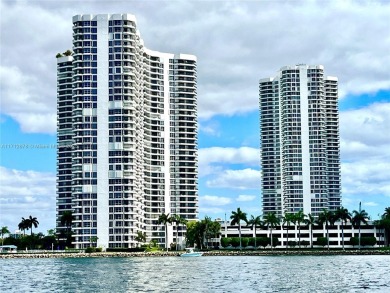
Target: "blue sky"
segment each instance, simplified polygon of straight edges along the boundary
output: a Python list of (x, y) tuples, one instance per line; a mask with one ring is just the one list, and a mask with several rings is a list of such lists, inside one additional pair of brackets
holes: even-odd
[(82, 13), (132, 13), (137, 17), (138, 27), (147, 47), (159, 51), (196, 54), (198, 59), (199, 161), (199, 196), (200, 216), (227, 217), (239, 206), (250, 215), (261, 215), (258, 89), (258, 79), (273, 76), (282, 66), (300, 63), (325, 65), (325, 74), (339, 77), (343, 205), (351, 211), (358, 208), (359, 203), (375, 220), (390, 203), (390, 57), (389, 53), (390, 43), (390, 3), (377, 1), (296, 1), (292, 4), (287, 1), (161, 1), (157, 10), (155, 1), (132, 1), (128, 3), (121, 1), (88, 1), (69, 6), (70, 1), (54, 3), (47, 1), (12, 2), (4, 0), (1, 4), (0, 113), (0, 226), (6, 225), (13, 231), (22, 217), (36, 216), (40, 222), (38, 230), (43, 232), (55, 226), (56, 110), (56, 71), (55, 54), (71, 48), (71, 16)]

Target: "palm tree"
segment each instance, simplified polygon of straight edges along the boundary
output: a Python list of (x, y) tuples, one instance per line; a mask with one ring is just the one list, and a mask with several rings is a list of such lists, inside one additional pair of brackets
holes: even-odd
[(346, 224), (347, 220), (350, 220), (351, 222), (351, 215), (347, 209), (343, 207), (339, 207), (335, 212), (335, 218), (341, 220), (342, 234), (342, 248), (344, 251), (344, 224)]
[(286, 224), (287, 238), (286, 246), (286, 250), (288, 249), (289, 235), (289, 226), (290, 226), (292, 222), (294, 222), (295, 218), (294, 220), (294, 214), (288, 213), (282, 218), (283, 225)]
[(271, 228), (270, 231), (271, 246), (271, 250), (273, 250), (273, 243), (272, 232), (273, 228), (279, 225), (280, 224), (280, 220), (276, 215), (276, 213), (272, 212), (271, 213), (267, 213), (264, 217), (264, 223), (266, 226)]
[(333, 223), (334, 219), (334, 215), (331, 211), (324, 209), (323, 210), (319, 215), (318, 218), (318, 223), (323, 225), (325, 222), (325, 225), (327, 233), (327, 241), (328, 251), (329, 249), (329, 224)]
[(298, 225), (298, 230), (299, 244), (299, 248), (301, 248), (300, 244), (301, 240), (301, 232), (300, 234), (301, 223), (304, 223), (305, 219), (305, 215), (301, 209), (300, 211), (297, 212), (299, 213), (294, 214), (294, 216), (295, 220)]
[(73, 212), (69, 210), (62, 212), (62, 214), (60, 220), (61, 225), (66, 227), (67, 233), (68, 234), (69, 234), (71, 229), (72, 225), (74, 219)]
[(243, 221), (246, 223), (248, 223), (247, 216), (247, 214), (243, 212), (242, 212), (240, 208), (237, 208), (237, 211), (232, 211), (232, 215), (230, 217), (231, 220), (232, 218), (231, 225), (234, 225), (238, 224), (239, 226), (239, 234), (240, 246), (240, 250), (242, 249), (241, 244), (241, 221)]
[(251, 215), (251, 219), (249, 220), (247, 224), (253, 229), (254, 229), (254, 237), (255, 249), (257, 248), (256, 237), (256, 227), (258, 226), (262, 226), (263, 222), (261, 220), (261, 216), (253, 217), (255, 216)]
[(187, 220), (178, 215), (173, 215), (170, 217), (171, 223), (175, 223), (176, 227), (176, 252), (178, 249), (178, 228), (182, 223), (184, 226), (187, 222)]
[(162, 224), (165, 225), (165, 246), (168, 252), (168, 238), (167, 236), (168, 232), (167, 230), (168, 224), (172, 223), (172, 220), (168, 212), (168, 214), (163, 213), (159, 216), (158, 220), (158, 224)]
[(72, 244), (72, 233), (71, 229), (72, 229), (73, 222), (75, 218), (73, 215), (73, 212), (69, 210), (63, 212), (60, 218), (60, 223), (61, 225), (66, 227), (66, 244), (67, 246), (71, 246)]
[(10, 234), (10, 232), (7, 226), (3, 226), (2, 228), (1, 226), (1, 230), (0, 234), (1, 232), (2, 242), (2, 246), (4, 243), (4, 235), (6, 234)]
[[(214, 238), (217, 238), (221, 232), (221, 224), (219, 222), (215, 221), (211, 222), (210, 221), (208, 228), (208, 234)], [(214, 244), (213, 242), (212, 244)]]
[(209, 245), (209, 239), (212, 235), (212, 234), (211, 230), (213, 221), (212, 223), (211, 217), (205, 216), (204, 220), (202, 220), (203, 225), (204, 227), (204, 231), (202, 239), (203, 239), (202, 241), (206, 240), (206, 247), (207, 249)]
[[(186, 218), (180, 217), (179, 228), (180, 226), (180, 225), (184, 227), (187, 227), (188, 220)], [(184, 228), (182, 231), (182, 236), (184, 236)], [(185, 230), (187, 230), (186, 228)]]
[(36, 229), (38, 227), (39, 223), (36, 217), (32, 217), (31, 214), (28, 219), (27, 218), (29, 227), (31, 230), (31, 237), (33, 233), (32, 231), (33, 225)]
[(307, 215), (307, 219), (305, 220), (305, 224), (309, 226), (310, 232), (310, 240), (311, 248), (313, 248), (313, 242), (312, 235), (313, 237), (312, 228), (314, 224), (315, 226), (316, 221), (315, 217), (311, 214), (310, 213)]
[(28, 219), (25, 219), (23, 216), (22, 219), (20, 223), (19, 222), (18, 227), (22, 232), (23, 230), (23, 235), (25, 235), (25, 230), (28, 230), (29, 228), (29, 226)]
[(134, 240), (140, 243), (144, 243), (146, 242), (146, 238), (147, 238), (146, 232), (138, 231), (137, 232), (137, 236), (133, 239), (136, 239)]
[(390, 207), (386, 207), (385, 209), (385, 213), (381, 216), (384, 218), (390, 218)]
[(385, 209), (385, 213), (382, 216), (380, 221), (384, 231), (384, 235), (385, 237), (384, 242), (388, 241), (387, 242), (388, 247), (390, 243), (390, 207), (386, 207)]
[(360, 251), (361, 233), (361, 223), (367, 224), (368, 222), (369, 217), (367, 212), (364, 210), (356, 211), (355, 209), (353, 212), (352, 223), (355, 227), (357, 226), (359, 230), (359, 249)]

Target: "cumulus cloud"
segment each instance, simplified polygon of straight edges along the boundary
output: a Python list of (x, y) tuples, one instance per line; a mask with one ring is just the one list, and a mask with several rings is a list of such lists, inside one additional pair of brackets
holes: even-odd
[(220, 173), (222, 170), (221, 164), (244, 164), (248, 166), (259, 166), (260, 162), (260, 150), (256, 148), (246, 147), (233, 148), (231, 147), (212, 147), (206, 148), (199, 149), (198, 156), (199, 154), (199, 173), (200, 177), (215, 173)]
[(390, 161), (366, 160), (361, 160), (348, 163), (342, 163), (341, 168), (341, 172), (343, 183), (343, 194), (350, 194), (370, 196), (371, 195), (389, 195), (390, 191), (390, 176), (388, 172), (390, 169)]
[(0, 204), (1, 208), (0, 221), (1, 225), (6, 226), (12, 231), (16, 230), (21, 217), (27, 217), (30, 215), (37, 217), (42, 225), (47, 225), (46, 227), (40, 225), (39, 230), (43, 231), (55, 227), (55, 214), (56, 182), (55, 174), (45, 172), (29, 171), (22, 171), (0, 167)]
[(390, 159), (390, 137), (389, 133), (390, 125), (390, 103), (375, 103), (363, 108), (344, 111), (340, 113), (340, 121), (341, 143), (342, 158), (346, 160), (367, 158), (368, 157), (377, 159), (381, 157), (384, 159)]
[(202, 213), (206, 215), (209, 214), (222, 214), (227, 211), (224, 210), (224, 209), (216, 207), (202, 207)]
[(216, 196), (209, 195), (199, 196), (199, 201), (201, 205), (217, 206), (221, 206), (229, 204), (232, 200), (228, 197)]
[(212, 121), (214, 122), (199, 122), (199, 131), (200, 131), (207, 134), (207, 135), (219, 137), (220, 135), (218, 122)]
[(206, 186), (213, 188), (222, 188), (243, 189), (241, 190), (248, 189), (257, 189), (260, 187), (261, 173), (260, 171), (248, 168), (241, 170), (225, 170), (221, 173), (217, 174), (214, 178), (206, 181)]
[(255, 195), (239, 195), (236, 199), (236, 201), (243, 202), (253, 201), (256, 197)]
[(375, 202), (364, 202), (363, 204), (366, 206), (377, 206), (379, 205)]
[(390, 3), (378, 1), (301, 1), (297, 2), (281, 1), (272, 2), (262, 1), (164, 1), (156, 10), (154, 2), (113, 2), (91, 1), (77, 2), (77, 6), (69, 5), (72, 1), (60, 3), (47, 1), (21, 2), (4, 1), (0, 3), (3, 13), (1, 19), (2, 48), (1, 61), (2, 70), (11, 74), (1, 79), (2, 99), (1, 111), (16, 120), (26, 132), (54, 132), (55, 128), (56, 65), (54, 56), (58, 52), (62, 52), (71, 47), (71, 16), (82, 11), (89, 13), (105, 13), (113, 11), (128, 12), (137, 16), (139, 29), (147, 47), (158, 51), (192, 53), (198, 56), (198, 101), (199, 117), (208, 118), (218, 114), (232, 115), (258, 109), (258, 79), (274, 75), (281, 66), (298, 63), (325, 64), (326, 73), (340, 77), (340, 91), (343, 95), (371, 92), (390, 88), (390, 81), (388, 77), (390, 39), (385, 37), (388, 33), (388, 16), (390, 12)]

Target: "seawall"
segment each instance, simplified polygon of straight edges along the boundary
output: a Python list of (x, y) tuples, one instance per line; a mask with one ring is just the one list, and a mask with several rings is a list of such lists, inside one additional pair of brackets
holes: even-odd
[[(216, 251), (207, 251), (203, 253), (203, 256), (306, 256), (341, 255), (390, 255), (390, 250), (328, 250), (303, 251), (295, 250), (286, 251), (278, 250), (268, 250), (246, 251), (218, 250)], [(6, 253), (0, 254), (0, 259), (9, 259), (32, 258), (74, 258), (97, 257), (165, 257), (180, 256), (181, 252), (109, 252), (87, 253), (82, 252), (78, 253)]]

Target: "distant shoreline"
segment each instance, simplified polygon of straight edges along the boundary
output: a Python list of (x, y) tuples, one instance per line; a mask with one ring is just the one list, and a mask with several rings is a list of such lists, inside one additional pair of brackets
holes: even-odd
[[(344, 250), (346, 251), (338, 250), (326, 250), (306, 251), (292, 250), (284, 251), (280, 250), (268, 251), (236, 251), (220, 250), (218, 251), (207, 251), (203, 253), (203, 256), (274, 256), (314, 256), (337, 255), (390, 255), (390, 250)], [(94, 258), (101, 257), (105, 258), (126, 257), (167, 257), (180, 256), (181, 252), (162, 252), (109, 252), (87, 253), (83, 252), (79, 253), (36, 253), (4, 253), (0, 254), (0, 259), (13, 259), (58, 258)]]

